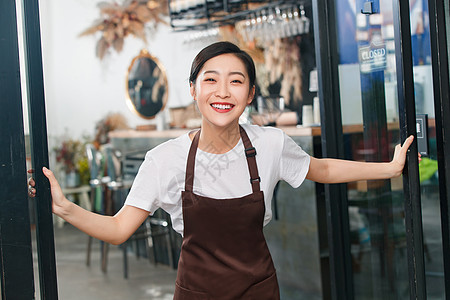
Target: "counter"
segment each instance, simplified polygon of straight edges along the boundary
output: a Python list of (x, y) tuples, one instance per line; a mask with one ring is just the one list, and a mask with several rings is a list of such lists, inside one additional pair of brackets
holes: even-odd
[[(123, 139), (157, 139), (166, 140), (178, 137), (185, 133), (196, 129), (174, 129), (159, 131), (155, 130), (141, 131), (135, 130), (129, 129), (131, 130), (121, 130), (113, 131), (109, 133), (109, 137), (114, 140)], [(278, 127), (291, 137), (304, 137), (321, 136), (321, 126), (304, 127), (300, 125), (298, 126), (288, 126)], [(355, 124), (353, 125), (343, 125), (343, 133), (359, 133), (363, 132), (363, 124)], [(388, 123), (388, 130), (393, 130), (400, 128), (397, 122), (392, 123)]]
[[(196, 129), (174, 129), (159, 131), (155, 130), (141, 131), (129, 129), (130, 130), (119, 130), (113, 131), (109, 133), (109, 137), (113, 139), (119, 139), (126, 138), (124, 139), (147, 138), (158, 138), (169, 139), (178, 137), (185, 133)], [(278, 127), (291, 136), (316, 136), (321, 134), (321, 128), (318, 126), (309, 127), (297, 126), (284, 126), (282, 127)], [(359, 129), (362, 125), (354, 125), (350, 126), (346, 126), (347, 130), (352, 130), (350, 129), (356, 127)]]

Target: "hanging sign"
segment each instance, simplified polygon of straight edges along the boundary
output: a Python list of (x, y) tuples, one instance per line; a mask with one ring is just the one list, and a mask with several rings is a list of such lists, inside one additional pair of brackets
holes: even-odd
[(360, 69), (361, 73), (370, 73), (375, 71), (384, 70), (386, 67), (387, 56), (386, 55), (386, 45), (383, 43), (376, 44), (372, 42), (370, 45), (361, 47), (359, 49), (359, 55)]

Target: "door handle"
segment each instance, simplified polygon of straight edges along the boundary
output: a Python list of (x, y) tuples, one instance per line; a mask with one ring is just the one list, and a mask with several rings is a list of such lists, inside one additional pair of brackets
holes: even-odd
[(416, 121), (417, 141), (418, 151), (421, 155), (422, 156), (429, 156), (429, 150), (428, 129), (428, 115), (426, 114), (416, 114)]

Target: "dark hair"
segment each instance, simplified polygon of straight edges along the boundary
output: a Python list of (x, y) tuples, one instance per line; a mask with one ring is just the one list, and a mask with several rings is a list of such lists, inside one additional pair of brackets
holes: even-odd
[(189, 82), (195, 84), (198, 75), (204, 64), (210, 59), (223, 54), (233, 54), (243, 62), (247, 70), (249, 78), (250, 88), (252, 88), (255, 84), (255, 80), (256, 74), (254, 62), (250, 55), (244, 51), (234, 44), (229, 42), (216, 42), (206, 47), (199, 52), (193, 61), (191, 68), (189, 79)]

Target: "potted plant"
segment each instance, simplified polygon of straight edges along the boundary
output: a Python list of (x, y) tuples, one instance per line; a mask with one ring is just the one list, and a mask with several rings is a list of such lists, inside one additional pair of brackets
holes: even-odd
[(89, 170), (85, 148), (86, 143), (79, 140), (73, 139), (66, 139), (61, 142), (60, 146), (53, 148), (56, 155), (56, 160), (64, 174), (65, 178), (64, 182), (66, 187), (75, 187), (81, 184), (86, 184), (89, 180)]

